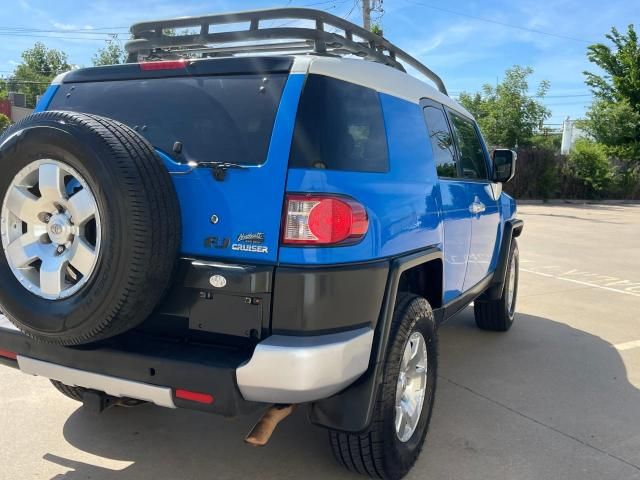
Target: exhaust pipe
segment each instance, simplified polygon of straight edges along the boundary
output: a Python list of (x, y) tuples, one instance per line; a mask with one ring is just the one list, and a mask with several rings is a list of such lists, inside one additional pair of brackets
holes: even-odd
[(267, 411), (249, 433), (245, 439), (246, 443), (252, 446), (259, 447), (265, 446), (268, 442), (279, 423), (286, 418), (291, 415), (295, 408), (295, 405), (274, 405), (267, 410)]

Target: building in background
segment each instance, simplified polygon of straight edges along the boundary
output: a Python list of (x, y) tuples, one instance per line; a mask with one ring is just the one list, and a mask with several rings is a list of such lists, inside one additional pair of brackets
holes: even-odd
[(0, 100), (0, 112), (7, 116), (13, 123), (21, 120), (32, 113), (34, 109), (26, 108), (26, 99), (23, 93), (9, 92), (7, 100)]
[(587, 133), (580, 129), (576, 125), (576, 121), (569, 118), (571, 117), (567, 117), (563, 124), (562, 132), (561, 153), (563, 155), (567, 155), (571, 150), (577, 139), (587, 137)]

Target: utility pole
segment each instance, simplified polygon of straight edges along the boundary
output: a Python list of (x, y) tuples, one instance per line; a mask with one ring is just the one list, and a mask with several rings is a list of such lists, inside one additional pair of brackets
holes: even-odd
[(371, 29), (371, 0), (361, 0), (362, 4), (363, 26), (365, 30), (370, 31)]
[(380, 27), (379, 23), (382, 16), (384, 12), (383, 5), (383, 0), (359, 0), (362, 4), (363, 28), (368, 31), (371, 31), (372, 27), (371, 22), (371, 17), (373, 11), (378, 14), (374, 27)]

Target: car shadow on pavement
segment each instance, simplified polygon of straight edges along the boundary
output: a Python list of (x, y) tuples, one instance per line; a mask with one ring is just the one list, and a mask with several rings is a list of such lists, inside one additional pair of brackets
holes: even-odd
[[(593, 462), (592, 468), (631, 469), (640, 464), (640, 393), (628, 380), (625, 367), (618, 351), (600, 338), (552, 320), (521, 314), (512, 330), (504, 335), (475, 329), (472, 311), (467, 309), (442, 328), (440, 334), (440, 377), (432, 425), (423, 454), (408, 478), (557, 478), (556, 466), (566, 473), (575, 464), (576, 479)], [(113, 408), (97, 416), (78, 408), (64, 424), (64, 439), (80, 451), (122, 463), (121, 467), (111, 469), (47, 454), (44, 459), (70, 469), (52, 478), (58, 480), (105, 480), (265, 478), (362, 478), (345, 472), (335, 464), (323, 429), (308, 425), (304, 407), (281, 424), (268, 446), (258, 449), (245, 446), (242, 440), (258, 416), (231, 420), (196, 412), (144, 406), (131, 409)], [(558, 452), (539, 447), (541, 441), (559, 445)], [(603, 470), (601, 478), (624, 478), (608, 476), (612, 470)], [(598, 461), (598, 455), (605, 456), (612, 466)], [(563, 441), (571, 446), (566, 452), (561, 449)]]

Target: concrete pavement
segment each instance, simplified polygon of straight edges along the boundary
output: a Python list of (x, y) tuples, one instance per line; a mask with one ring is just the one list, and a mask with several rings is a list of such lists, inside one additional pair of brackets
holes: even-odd
[[(519, 211), (526, 224), (520, 243), (521, 268), (518, 316), (513, 329), (504, 335), (476, 330), (471, 309), (464, 311), (441, 329), (440, 376), (432, 425), (423, 454), (409, 477), (415, 479), (566, 479), (621, 480), (640, 479), (640, 206), (524, 205)], [(281, 479), (361, 478), (342, 471), (334, 464), (324, 430), (308, 425), (303, 409), (282, 424), (267, 447), (258, 450), (245, 446), (241, 440), (256, 418), (229, 420), (189, 411), (171, 411), (151, 406), (129, 409), (113, 409), (96, 416), (83, 411), (78, 404), (61, 396), (45, 379), (31, 377), (0, 367), (0, 480), (31, 479), (99, 480), (276, 478)]]

